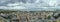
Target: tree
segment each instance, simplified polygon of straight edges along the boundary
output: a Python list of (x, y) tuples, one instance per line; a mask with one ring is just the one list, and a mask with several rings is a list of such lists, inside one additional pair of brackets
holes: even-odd
[(46, 17), (49, 19), (51, 19), (51, 16)]
[(12, 15), (7, 15), (7, 17), (5, 16), (0, 15), (2, 18), (3, 16), (3, 18), (8, 20), (9, 18), (10, 22), (12, 18), (17, 16), (15, 15), (14, 15), (10, 14)]

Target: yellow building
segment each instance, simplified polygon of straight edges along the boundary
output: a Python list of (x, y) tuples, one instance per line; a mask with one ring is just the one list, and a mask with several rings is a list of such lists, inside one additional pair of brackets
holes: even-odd
[(0, 22), (2, 22), (2, 18), (0, 18)]
[(57, 22), (60, 22), (60, 19), (58, 19)]

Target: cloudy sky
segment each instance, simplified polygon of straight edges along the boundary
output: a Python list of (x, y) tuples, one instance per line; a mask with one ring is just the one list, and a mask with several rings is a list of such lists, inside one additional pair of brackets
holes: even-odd
[(55, 9), (60, 9), (60, 2), (59, 4), (60, 0), (0, 0), (0, 9), (13, 9), (16, 10), (14, 9), (20, 10), (21, 9), (34, 10), (47, 10), (52, 9), (50, 10)]

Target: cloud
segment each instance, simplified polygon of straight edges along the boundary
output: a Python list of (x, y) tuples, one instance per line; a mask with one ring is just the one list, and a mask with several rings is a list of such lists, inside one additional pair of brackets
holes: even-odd
[[(1, 0), (0, 5), (4, 5), (2, 6), (0, 6), (0, 9), (19, 9), (17, 10), (22, 9), (35, 10), (42, 10), (55, 9), (59, 9), (58, 3), (59, 4), (58, 2), (57, 4), (57, 0), (4, 0), (6, 1), (2, 1)], [(53, 3), (53, 1), (54, 1), (54, 2)], [(55, 5), (56, 5), (56, 6), (55, 7)]]

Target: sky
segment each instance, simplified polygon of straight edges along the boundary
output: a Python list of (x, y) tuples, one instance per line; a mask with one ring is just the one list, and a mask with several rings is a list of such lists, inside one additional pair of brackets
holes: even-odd
[(24, 9), (29, 10), (51, 10), (60, 9), (60, 2), (59, 4), (60, 0), (0, 0), (0, 9), (9, 9), (13, 10), (11, 9), (15, 10), (19, 10), (23, 9), (26, 10)]

